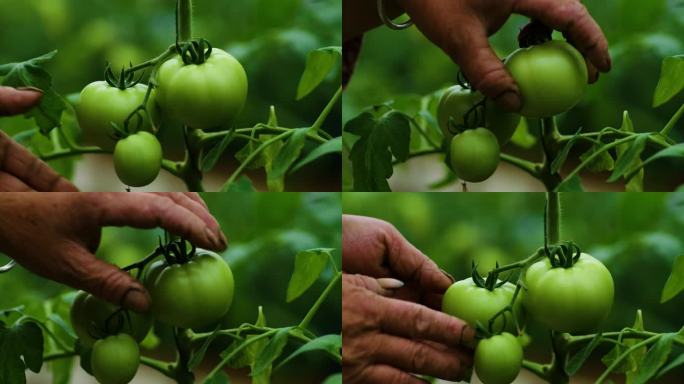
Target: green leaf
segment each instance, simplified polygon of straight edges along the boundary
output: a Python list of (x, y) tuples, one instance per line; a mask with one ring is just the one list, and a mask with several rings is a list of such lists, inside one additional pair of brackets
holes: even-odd
[(296, 256), (294, 270), (288, 285), (287, 292), (286, 301), (291, 302), (305, 292), (319, 277), (325, 268), (333, 250), (329, 248), (320, 248), (316, 249), (312, 249), (300, 252)]
[(660, 151), (653, 155), (645, 161), (643, 165), (644, 167), (654, 161), (659, 159), (666, 158), (684, 158), (684, 143), (680, 143), (666, 148)]
[(39, 105), (33, 108), (25, 114), (26, 117), (33, 118), (43, 134), (47, 134), (54, 128), (60, 126), (61, 117), (63, 112), (66, 108), (66, 103), (63, 98), (52, 89), (52, 77), (42, 66), (53, 59), (57, 53), (56, 50), (45, 55), (22, 62), (0, 65), (0, 76), (4, 76), (3, 85), (14, 87), (33, 87), (41, 89), (44, 93)]
[(602, 333), (597, 333), (592, 340), (588, 343), (579, 351), (569, 359), (565, 367), (565, 372), (570, 376), (574, 376), (579, 370), (590, 356), (594, 349), (601, 343)]
[(618, 158), (613, 172), (607, 181), (610, 183), (615, 182), (628, 173), (641, 166), (641, 160), (640, 158), (641, 154), (645, 148), (649, 134), (638, 134), (631, 144), (628, 150), (622, 153)]
[(229, 185), (227, 189), (223, 190), (222, 188), (222, 192), (255, 192), (256, 190), (251, 180), (245, 175), (241, 175), (238, 179)]
[(654, 377), (662, 366), (666, 363), (669, 355), (671, 351), (674, 340), (677, 336), (677, 333), (668, 333), (660, 336), (657, 342), (649, 350), (643, 360), (641, 360), (636, 376), (634, 378), (633, 383), (636, 384), (648, 383), (650, 379)]
[[(624, 172), (625, 175), (633, 172), (637, 172), (635, 176), (628, 180), (625, 188), (627, 192), (639, 192), (643, 191), (644, 170), (641, 166), (642, 162), (639, 155), (633, 162), (626, 170), (620, 170), (620, 172)], [(635, 132), (629, 113), (626, 110), (623, 114), (623, 121), (620, 130), (624, 132), (633, 133)], [(622, 157), (626, 156), (627, 152), (634, 147), (634, 142), (617, 145), (618, 164)], [(615, 166), (614, 173), (618, 170), (618, 165)]]
[(610, 171), (614, 170), (615, 166), (615, 161), (609, 151), (600, 151), (605, 146), (602, 144), (594, 144), (588, 151), (580, 155), (580, 160), (584, 162), (598, 152), (600, 153), (594, 157), (585, 167), (588, 171), (597, 173), (599, 172)]
[(684, 89), (684, 55), (668, 57), (662, 61), (660, 78), (653, 97), (653, 107), (657, 107), (663, 105), (674, 97)]
[(672, 370), (682, 365), (684, 365), (684, 354), (680, 354), (677, 358), (673, 359), (670, 363), (661, 369), (658, 373), (658, 377), (662, 376), (666, 374)]
[(312, 151), (295, 165), (291, 170), (291, 172), (295, 172), (304, 166), (308, 164), (313, 162), (323, 156), (332, 153), (342, 153), (342, 137), (340, 136), (323, 143)]
[(551, 169), (552, 174), (558, 174), (561, 168), (565, 162), (569, 153), (571, 149), (579, 138), (581, 133), (581, 127), (575, 134), (568, 142), (561, 151), (552, 162)]
[(560, 184), (555, 188), (555, 191), (560, 192), (582, 192), (583, 188), (581, 183), (581, 179), (577, 174), (571, 178), (567, 178)]
[(300, 80), (297, 91), (297, 101), (310, 93), (322, 82), (333, 67), (337, 64), (339, 59), (342, 55), (342, 51), (341, 47), (325, 47), (309, 52), (305, 70)]
[(269, 183), (273, 181), (283, 182), (285, 176), (290, 168), (300, 156), (306, 142), (306, 138), (311, 130), (310, 128), (297, 128), (284, 145), (273, 161), (273, 165), (271, 171), (267, 170)]
[(666, 282), (662, 291), (661, 296), (660, 303), (664, 303), (675, 297), (677, 295), (684, 290), (684, 255), (681, 255), (675, 259), (672, 271)]
[(252, 376), (257, 376), (261, 374), (272, 367), (272, 363), (281, 355), (284, 348), (287, 343), (289, 332), (293, 327), (286, 327), (278, 329), (274, 336), (270, 340), (258, 356), (251, 373)]
[(402, 113), (393, 111), (376, 118), (369, 112), (365, 112), (348, 122), (345, 126), (345, 131), (360, 137), (354, 144), (350, 152), (353, 169), (354, 189), (358, 191), (390, 191), (387, 180), (393, 173), (393, 157), (402, 162), (407, 160), (409, 155), (410, 133), (410, 118)]
[(222, 139), (219, 143), (211, 147), (211, 149), (202, 157), (201, 162), (201, 167), (202, 172), (208, 172), (214, 167), (216, 163), (224, 153), (227, 147), (233, 140), (235, 136), (235, 130), (231, 129)]
[(334, 374), (325, 379), (325, 381), (321, 384), (342, 384), (342, 375), (341, 373), (338, 373)]
[(278, 369), (286, 364), (291, 360), (301, 354), (312, 351), (327, 351), (338, 354), (341, 353), (342, 343), (342, 339), (341, 335), (335, 334), (328, 335), (324, 335), (310, 341), (299, 348), (279, 364), (277, 368)]
[(0, 382), (9, 384), (20, 383), (25, 383), (25, 370), (29, 369), (34, 372), (39, 372), (43, 363), (43, 351), (44, 341), (41, 329), (36, 322), (30, 321), (17, 323), (8, 328), (0, 321)]
[(229, 384), (230, 380), (227, 374), (223, 372), (217, 372), (217, 374), (216, 374), (207, 380), (203, 381), (203, 384)]
[(218, 335), (218, 332), (221, 326), (217, 326), (209, 337), (207, 337), (199, 348), (193, 351), (193, 353), (188, 363), (188, 367), (192, 372), (202, 362), (210, 344), (215, 340)]
[(529, 149), (535, 146), (538, 141), (537, 137), (530, 133), (529, 127), (529, 123), (527, 119), (522, 119), (518, 127), (511, 138), (511, 142), (517, 146), (525, 149)]

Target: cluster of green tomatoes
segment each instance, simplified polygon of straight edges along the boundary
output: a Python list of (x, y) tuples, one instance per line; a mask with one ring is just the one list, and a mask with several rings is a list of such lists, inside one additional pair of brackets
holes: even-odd
[[(154, 128), (159, 125), (162, 118), (193, 128), (212, 131), (223, 128), (232, 122), (242, 109), (247, 97), (248, 83), (245, 71), (239, 61), (225, 51), (209, 48), (206, 59), (198, 63), (186, 63), (179, 54), (160, 64), (153, 80), (155, 87), (150, 90), (148, 85), (125, 81), (97, 81), (86, 86), (82, 91), (76, 109), (77, 118), (82, 132), (83, 143), (113, 152), (115, 170), (120, 180), (129, 187), (142, 187), (154, 182), (161, 169), (163, 156), (162, 149)], [(128, 119), (137, 111), (139, 119)], [(141, 106), (145, 106), (146, 114), (141, 110)]]
[(72, 325), (84, 350), (87, 361), (81, 363), (101, 384), (125, 384), (131, 381), (137, 372), (140, 362), (139, 343), (147, 336), (155, 320), (168, 325), (181, 328), (202, 328), (220, 321), (228, 311), (232, 303), (234, 292), (234, 279), (230, 266), (218, 255), (209, 251), (196, 249), (188, 260), (182, 263), (170, 263), (164, 259), (153, 262), (145, 270), (143, 282), (150, 295), (151, 301), (150, 314), (143, 314), (127, 311), (84, 292), (78, 293), (72, 306), (70, 316)]
[[(437, 119), (448, 145), (448, 163), (457, 176), (465, 182), (481, 182), (489, 178), (495, 171), (500, 161), (500, 149), (509, 142), (520, 122), (521, 116), (536, 119), (551, 117), (568, 111), (578, 103), (586, 90), (588, 79), (588, 71), (583, 57), (573, 46), (563, 41), (552, 40), (541, 44), (517, 50), (505, 59), (506, 67), (519, 86), (522, 102), (522, 107), (518, 114), (503, 111), (492, 101), (485, 98), (481, 93), (457, 85), (447, 89), (440, 99), (437, 111)], [(477, 108), (484, 108), (483, 118), (469, 118)]]
[[(614, 295), (614, 284), (610, 272), (600, 261), (588, 254), (582, 252), (571, 266), (553, 266), (548, 258), (534, 263), (525, 271), (523, 280), (526, 290), (520, 290), (512, 303), (517, 286), (509, 282), (500, 282), (490, 289), (479, 285), (471, 278), (453, 283), (443, 296), (442, 311), (466, 321), (470, 326), (487, 328), (488, 337), (480, 340), (475, 350), (474, 369), (480, 380), (485, 384), (507, 384), (513, 382), (521, 369), (523, 357), (523, 348), (529, 338), (521, 329), (525, 320), (529, 318), (554, 331), (576, 334), (584, 334), (597, 330), (610, 313)], [(512, 311), (504, 311), (509, 306)]]

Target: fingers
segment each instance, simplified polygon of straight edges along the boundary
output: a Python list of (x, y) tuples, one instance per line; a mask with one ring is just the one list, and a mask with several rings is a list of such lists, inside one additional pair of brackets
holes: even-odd
[(216, 231), (222, 235), (219, 224), (217, 221), (209, 211), (207, 206), (201, 198), (196, 193), (156, 193), (170, 199), (189, 210), (202, 219), (211, 230)]
[(467, 34), (462, 33), (465, 29), (458, 29), (459, 34), (450, 40), (452, 47), (447, 50), (454, 61), (458, 63), (465, 76), (474, 88), (493, 100), (505, 110), (514, 112), (520, 110), (522, 102), (519, 93), (518, 86), (502, 62), (489, 45), (487, 32), (481, 24), (473, 23), (468, 30)]
[(467, 366), (472, 365), (472, 357), (461, 350), (453, 348), (439, 348), (416, 340), (412, 340), (384, 334), (380, 334), (375, 337), (374, 343), (383, 347), (377, 349), (374, 358), (376, 362), (393, 366), (403, 371), (432, 376), (447, 380), (457, 381), (464, 378)]
[(155, 194), (139, 193), (99, 193), (91, 195), (93, 206), (100, 211), (98, 226), (105, 226), (109, 225), (118, 226), (131, 226), (139, 228), (150, 228), (161, 227), (176, 235), (182, 236), (197, 246), (211, 250), (220, 251), (226, 249), (227, 245), (225, 238), (216, 227), (212, 228), (204, 219), (187, 207), (179, 204), (168, 196)]
[(26, 149), (9, 138), (4, 132), (0, 131), (0, 169), (12, 175), (30, 188), (37, 191), (54, 192), (74, 192), (79, 190), (75, 186), (52, 169), (44, 162), (39, 159)]
[(394, 384), (425, 384), (425, 381), (391, 366), (387, 365), (371, 365), (366, 368), (363, 373), (363, 378), (361, 381), (349, 378), (345, 373), (343, 368), (343, 382), (370, 384), (385, 384), (389, 383)]
[(343, 276), (343, 285), (349, 284), (361, 287), (373, 292), (379, 295), (386, 296), (391, 296), (391, 290), (383, 288), (378, 280), (367, 276), (355, 274), (348, 274), (344, 273)]
[(139, 312), (146, 312), (150, 304), (150, 298), (144, 287), (128, 273), (113, 265), (100, 260), (80, 246), (74, 244), (65, 246), (61, 250), (68, 250), (68, 257), (61, 258), (63, 263), (60, 268), (59, 275), (54, 279), (73, 287), (83, 290), (112, 303)]
[(454, 317), (428, 308), (422, 305), (386, 298), (380, 298), (378, 312), (383, 313), (390, 313), (394, 315), (380, 317), (380, 328), (387, 333), (406, 338), (427, 340), (438, 342), (455, 347), (473, 345), (475, 338), (475, 330), (470, 327), (463, 321)]
[(601, 72), (608, 72), (612, 65), (608, 49), (608, 42), (600, 27), (591, 16), (584, 5), (579, 0), (519, 0), (514, 3), (514, 12), (539, 20), (551, 28), (561, 31), (594, 66)]
[(25, 113), (40, 102), (43, 94), (40, 90), (28, 89), (18, 90), (11, 87), (0, 87), (0, 116), (10, 116)]
[(8, 173), (0, 171), (0, 192), (34, 192), (30, 187), (14, 176)]

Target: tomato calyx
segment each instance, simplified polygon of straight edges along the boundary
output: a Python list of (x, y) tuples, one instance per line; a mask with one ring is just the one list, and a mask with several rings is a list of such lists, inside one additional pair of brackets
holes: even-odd
[(119, 334), (124, 330), (126, 324), (132, 327), (132, 320), (129, 311), (122, 307), (121, 307), (109, 315), (104, 322), (104, 327), (99, 327), (95, 322), (91, 322), (88, 326), (87, 333), (88, 331), (89, 336), (96, 340)]
[(176, 48), (177, 52), (182, 59), (185, 65), (192, 65), (190, 64), (200, 65), (206, 62), (211, 56), (213, 48), (211, 44), (205, 38), (201, 38), (181, 43), (176, 41)]
[(578, 245), (570, 241), (567, 241), (560, 244), (545, 247), (544, 251), (546, 256), (549, 260), (552, 267), (555, 268), (571, 268), (579, 259), (582, 252)]
[(538, 20), (534, 19), (520, 30), (518, 37), (519, 48), (527, 48), (535, 45), (539, 45), (551, 40), (552, 40), (552, 34), (553, 30)]
[(120, 75), (116, 76), (112, 70), (111, 65), (108, 61), (105, 71), (104, 76), (105, 81), (112, 87), (117, 88), (123, 90), (134, 87), (140, 83), (144, 76), (144, 72), (135, 80), (135, 71), (127, 71), (125, 67), (122, 67)]
[(497, 270), (499, 266), (498, 262), (497, 262), (493, 271), (487, 274), (486, 278), (483, 278), (479, 273), (477, 269), (477, 265), (473, 260), (471, 267), (471, 276), (476, 286), (487, 289), (487, 290), (491, 291), (502, 286), (507, 283), (508, 283), (508, 279), (503, 280), (499, 280), (499, 273)]

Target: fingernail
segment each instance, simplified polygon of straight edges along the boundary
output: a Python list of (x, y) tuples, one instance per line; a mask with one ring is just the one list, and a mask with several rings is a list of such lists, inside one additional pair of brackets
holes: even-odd
[(380, 286), (385, 289), (396, 289), (401, 288), (405, 285), (402, 281), (392, 278), (378, 278), (377, 281)]
[(460, 343), (465, 346), (471, 348), (475, 348), (477, 344), (476, 335), (476, 330), (470, 326), (466, 326), (462, 328), (461, 335)]
[(456, 281), (454, 277), (450, 274), (444, 270), (442, 269), (439, 270), (444, 274), (444, 275), (450, 279), (452, 283)]
[(221, 241), (214, 231), (213, 232), (210, 228), (206, 228), (205, 231), (205, 235), (210, 245), (212, 250), (217, 250), (222, 249), (221, 246)]
[(508, 111), (513, 112), (518, 112), (521, 108), (521, 101), (520, 97), (516, 92), (512, 91), (508, 91), (498, 96), (495, 100), (501, 107)]
[(38, 93), (44, 94), (44, 91), (38, 88), (29, 86), (25, 86), (27, 87), (21, 87), (17, 88), (17, 90), (26, 91), (26, 90), (31, 91), (40, 92)]
[(122, 306), (128, 309), (138, 312), (143, 313), (147, 312), (149, 308), (150, 300), (149, 296), (146, 292), (136, 288), (130, 288), (126, 293), (122, 301)]

